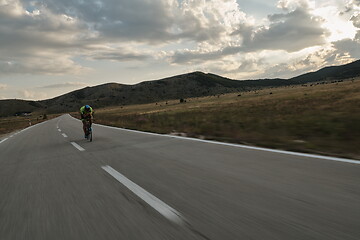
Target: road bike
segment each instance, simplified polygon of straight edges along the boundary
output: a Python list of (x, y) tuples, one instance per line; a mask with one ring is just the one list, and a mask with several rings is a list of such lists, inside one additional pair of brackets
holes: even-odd
[(93, 134), (92, 127), (90, 121), (90, 119), (86, 119), (85, 122), (85, 133), (87, 137), (87, 140), (91, 142), (92, 142), (93, 138)]

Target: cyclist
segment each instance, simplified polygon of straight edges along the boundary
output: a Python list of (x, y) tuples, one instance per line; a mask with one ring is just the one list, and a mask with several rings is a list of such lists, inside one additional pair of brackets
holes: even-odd
[(85, 138), (87, 138), (86, 131), (86, 120), (89, 120), (90, 127), (91, 126), (93, 119), (93, 113), (94, 113), (93, 109), (89, 105), (85, 105), (80, 108), (81, 120), (83, 124), (83, 129), (85, 136)]

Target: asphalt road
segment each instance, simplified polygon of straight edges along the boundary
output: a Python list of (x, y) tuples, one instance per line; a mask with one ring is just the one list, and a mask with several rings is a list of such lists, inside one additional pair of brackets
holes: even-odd
[(78, 239), (249, 239), (270, 240), (274, 239), (299, 240), (323, 239), (360, 240), (360, 162), (343, 162), (332, 159), (325, 159), (232, 146), (130, 131), (94, 125), (94, 142), (87, 142), (83, 137), (81, 123), (67, 115), (34, 126), (0, 141), (0, 240), (35, 239)]

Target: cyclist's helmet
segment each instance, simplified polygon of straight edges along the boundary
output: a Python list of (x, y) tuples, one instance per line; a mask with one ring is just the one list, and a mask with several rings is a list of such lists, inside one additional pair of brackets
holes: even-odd
[(90, 111), (90, 106), (89, 105), (85, 105), (85, 109), (86, 111)]

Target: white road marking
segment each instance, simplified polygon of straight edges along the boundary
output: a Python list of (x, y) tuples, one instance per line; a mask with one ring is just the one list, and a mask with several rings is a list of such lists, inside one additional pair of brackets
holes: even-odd
[(112, 176), (130, 190), (136, 195), (148, 204), (166, 218), (173, 222), (177, 223), (178, 224), (183, 224), (184, 220), (180, 213), (144, 189), (121, 174), (111, 167), (107, 165), (108, 166), (102, 166), (103, 171), (104, 170)]
[(56, 127), (57, 125), (57, 129), (59, 129), (59, 124), (61, 120), (61, 117), (57, 122)]
[[(203, 140), (201, 139), (170, 135), (153, 133), (121, 128), (109, 126), (99, 124), (95, 124), (93, 125), (107, 128), (114, 129), (131, 132), (144, 134), (158, 136), (168, 137), (180, 139), (185, 140), (202, 142), (207, 143), (227, 146), (255, 150), (262, 151), (271, 152), (290, 155), (306, 157), (319, 159), (333, 161), (348, 163), (356, 164), (360, 164), (360, 161), (358, 160), (334, 157), (311, 154), (296, 152), (281, 150), (271, 149), (259, 147), (250, 146), (238, 144), (227, 143), (208, 140)], [(71, 115), (68, 116), (72, 117)]]
[(99, 126), (107, 128), (120, 130), (130, 132), (144, 134), (156, 136), (171, 137), (172, 137), (172, 136), (164, 134), (153, 133), (149, 132), (144, 132), (136, 130), (121, 128), (110, 126), (103, 125), (99, 124), (94, 124), (95, 126)]
[(61, 132), (61, 129), (58, 129), (59, 132)]
[(61, 135), (66, 138), (69, 137), (64, 133)]
[(197, 139), (178, 136), (175, 136), (167, 135), (174, 138), (189, 140), (215, 144), (229, 146), (242, 148), (256, 150), (271, 152), (285, 154), (305, 157), (314, 158), (333, 161), (343, 162), (356, 164), (360, 164), (360, 161), (351, 159), (341, 158), (326, 156), (311, 154), (296, 152), (287, 151), (283, 150), (270, 149), (258, 147), (249, 146), (245, 145), (237, 144), (225, 143), (207, 140)]
[(74, 142), (71, 142), (72, 145), (80, 151), (85, 151), (85, 149), (81, 147), (81, 146)]
[(319, 159), (326, 160), (341, 162), (357, 164), (360, 164), (360, 161), (356, 160), (326, 156), (311, 154), (295, 152), (288, 151), (282, 150), (271, 149), (258, 147), (243, 145), (239, 144), (235, 144), (220, 142), (208, 140), (178, 136), (169, 135), (153, 133), (146, 132), (142, 132), (137, 130), (133, 130), (113, 127), (111, 126), (107, 126), (98, 124), (94, 124), (102, 127), (121, 130), (130, 132), (147, 134), (149, 135), (153, 135), (167, 137), (175, 138), (185, 140), (195, 141), (214, 144), (234, 147), (263, 151), (278, 153), (290, 155), (306, 157)]
[(33, 125), (25, 128), (20, 131), (21, 132), (23, 132), (35, 127), (39, 126), (48, 122), (48, 120), (40, 123), (38, 123)]
[(32, 128), (38, 126), (42, 124), (44, 124), (48, 121), (45, 121), (37, 124), (35, 124), (31, 126), (29, 126), (19, 131), (4, 139), (0, 141), (0, 143), (4, 142), (10, 138), (11, 138), (19, 134)]

